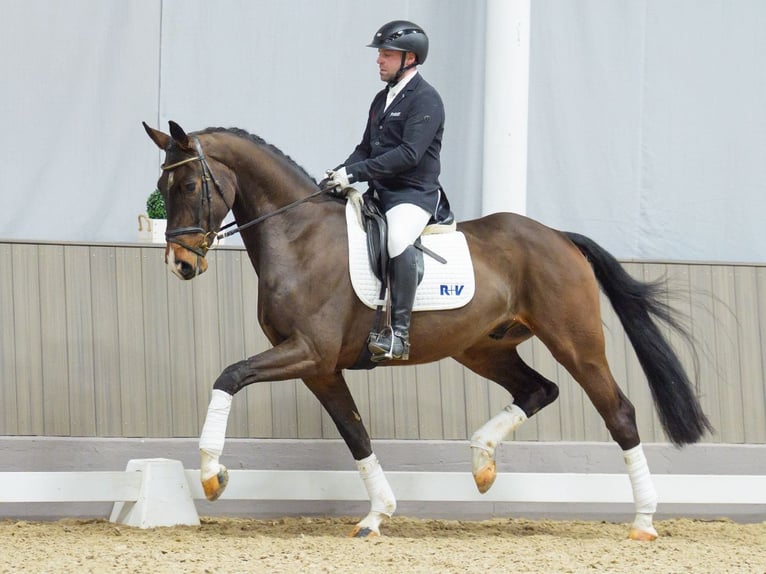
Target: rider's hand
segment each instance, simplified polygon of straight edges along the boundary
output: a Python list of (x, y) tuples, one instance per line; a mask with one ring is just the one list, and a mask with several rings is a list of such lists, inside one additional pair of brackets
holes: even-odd
[(346, 189), (350, 184), (349, 177), (344, 166), (336, 170), (327, 170), (326, 173), (327, 177), (320, 182), (319, 186), (328, 193), (337, 197), (346, 197)]

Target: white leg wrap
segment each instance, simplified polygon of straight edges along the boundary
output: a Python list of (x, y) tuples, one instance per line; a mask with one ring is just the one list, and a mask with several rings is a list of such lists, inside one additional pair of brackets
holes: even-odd
[(635, 447), (629, 450), (623, 452), (625, 462), (631, 482), (636, 510), (637, 513), (648, 514), (652, 514), (656, 511), (657, 503), (657, 496), (649, 471), (648, 466), (641, 443)]
[(199, 446), (201, 457), (201, 478), (204, 480), (217, 474), (219, 470), (218, 460), (223, 450), (225, 440), (226, 428), (233, 396), (219, 389), (214, 389), (211, 394), (211, 399), (199, 442)]
[(653, 525), (653, 516), (656, 510), (658, 498), (650, 474), (641, 443), (635, 447), (623, 452), (624, 457), (632, 487), (636, 512), (632, 528), (642, 532), (647, 533), (656, 538), (658, 534)]
[(358, 461), (356, 464), (369, 496), (371, 503), (370, 513), (358, 525), (370, 528), (379, 533), (379, 526), (384, 516), (389, 517), (396, 511), (396, 500), (375, 453), (366, 458)]
[(485, 451), (490, 459), (493, 458), (496, 446), (522, 424), (528, 419), (523, 410), (515, 404), (511, 403), (481, 427), (472, 435), (471, 442), (471, 447), (474, 447), (474, 458), (478, 452)]

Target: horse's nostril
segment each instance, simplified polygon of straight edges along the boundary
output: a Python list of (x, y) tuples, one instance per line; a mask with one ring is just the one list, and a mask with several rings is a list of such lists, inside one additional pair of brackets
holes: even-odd
[(180, 261), (176, 263), (181, 276), (185, 279), (190, 279), (194, 277), (196, 273), (194, 267), (190, 264), (184, 261)]

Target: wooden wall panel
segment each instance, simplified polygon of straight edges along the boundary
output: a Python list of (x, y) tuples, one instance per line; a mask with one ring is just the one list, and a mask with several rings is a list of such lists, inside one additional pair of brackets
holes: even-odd
[(0, 435), (19, 435), (18, 418), (16, 376), (16, 349), (14, 316), (15, 312), (13, 261), (12, 252), (13, 246), (9, 244), (0, 244)]
[[(214, 296), (206, 300), (205, 304), (217, 306), (218, 325), (213, 325), (211, 331), (207, 332), (208, 345), (219, 345), (220, 357), (219, 371), (230, 365), (246, 359), (243, 322), (242, 269), (240, 258), (242, 253), (238, 251), (224, 253), (218, 249), (209, 255), (209, 268), (206, 274), (213, 274), (216, 286)], [(248, 413), (246, 401), (238, 400), (233, 403), (227, 429), (229, 436), (236, 437), (248, 436)], [(220, 372), (210, 382), (212, 386)]]
[(719, 361), (715, 354), (716, 350), (716, 341), (719, 336), (717, 322), (714, 314), (711, 265), (695, 265), (690, 268), (691, 284), (689, 296), (691, 301), (692, 325), (692, 332), (700, 354), (699, 398), (703, 409), (715, 429), (715, 433), (702, 439), (706, 442), (719, 442), (723, 432), (727, 431), (722, 427), (730, 421), (724, 421), (721, 415), (719, 393), (720, 374)]
[(418, 408), (418, 438), (426, 440), (443, 438), (443, 426), (442, 393), (441, 382), (439, 378), (439, 363), (412, 366), (405, 369), (414, 369), (418, 398), (417, 404)]
[[(13, 321), (11, 325), (15, 342), (15, 367), (14, 380), (8, 383), (16, 385), (16, 414), (18, 433), (24, 435), (45, 435), (44, 420), (44, 404), (43, 337), (48, 335), (48, 331), (43, 332), (40, 301), (40, 272), (37, 245), (17, 244), (12, 246), (11, 254), (13, 283), (12, 288), (12, 295), (14, 306)], [(48, 396), (48, 401), (61, 400), (66, 397)], [(60, 348), (62, 343), (56, 340), (50, 342)]]
[[(763, 360), (764, 345), (759, 343), (761, 334), (760, 328), (766, 315), (766, 284), (760, 285), (756, 267), (734, 267), (734, 274), (737, 326), (737, 347), (739, 351), (737, 366), (739, 370), (738, 379), (741, 385), (743, 414), (743, 443), (766, 443), (766, 381), (764, 377)], [(762, 273), (762, 279), (766, 277)]]
[(92, 323), (94, 348), (93, 367), (96, 419), (95, 435), (103, 437), (117, 437), (122, 435), (122, 409), (120, 389), (120, 348), (117, 306), (116, 269), (116, 257), (115, 248), (110, 246), (92, 246), (90, 250), (90, 285), (92, 312)]
[(465, 384), (462, 374), (462, 368), (452, 360), (444, 360), (436, 364), (441, 389), (443, 430), (441, 438), (449, 440), (456, 439), (463, 439), (470, 435), (475, 429), (468, 429), (466, 423), (466, 414), (465, 400), (466, 391)]
[[(69, 436), (72, 432), (71, 422), (77, 423), (70, 410), (69, 364), (68, 347), (76, 348), (83, 342), (76, 331), (72, 329), (73, 341), (69, 341), (70, 332), (67, 326), (67, 290), (73, 290), (74, 286), (66, 285), (65, 264), (65, 251), (62, 246), (40, 245), (38, 251), (39, 268), (37, 278), (39, 287), (39, 309), (42, 334), (39, 351), (42, 365), (42, 383), (44, 423), (44, 433), (49, 436)], [(70, 274), (74, 274), (74, 270), (70, 270)]]
[(393, 396), (396, 439), (419, 439), (419, 400), (414, 368), (410, 367), (390, 367), (393, 385)]
[(117, 317), (120, 365), (120, 394), (122, 409), (122, 435), (128, 437), (143, 437), (148, 435), (145, 343), (145, 328), (143, 306), (142, 249), (131, 247), (117, 247), (115, 255), (116, 265), (116, 275), (115, 279), (117, 307), (116, 311)]
[(711, 274), (714, 297), (714, 311), (717, 319), (716, 330), (716, 356), (718, 360), (718, 383), (721, 418), (727, 423), (721, 426), (721, 441), (729, 443), (744, 443), (743, 411), (741, 382), (739, 378), (739, 356), (737, 346), (737, 332), (739, 327), (737, 323), (733, 267), (711, 267)]
[[(0, 243), (0, 318), (3, 328), (0, 338), (0, 433), (97, 436), (198, 437), (215, 380), (227, 365), (270, 348), (257, 322), (257, 279), (243, 250), (226, 247), (211, 253), (209, 272), (187, 283), (167, 273), (161, 246)], [(663, 294), (666, 301), (689, 317), (689, 329), (699, 343), (700, 369), (697, 381), (703, 407), (717, 429), (706, 442), (766, 443), (766, 266), (633, 262), (624, 263), (631, 275), (647, 280), (666, 277), (678, 298)], [(373, 439), (469, 439), (473, 432), (512, 400), (507, 391), (448, 358), (435, 364), (345, 372), (348, 384)], [(333, 422), (300, 380), (253, 384), (235, 398), (227, 437), (339, 438)], [(580, 386), (536, 339), (520, 346), (520, 355), (529, 365), (560, 386), (560, 399), (523, 425), (512, 438), (524, 441), (610, 441), (604, 424)], [(666, 442), (642, 370), (611, 306), (602, 294), (601, 298), (607, 357), (616, 380), (634, 404), (643, 442)], [(661, 327), (693, 376), (694, 355), (678, 334)]]
[(172, 396), (170, 384), (172, 359), (170, 341), (168, 299), (168, 275), (162, 261), (162, 252), (155, 248), (143, 248), (142, 253), (141, 264), (144, 334), (146, 408), (147, 412), (147, 436), (152, 437), (169, 436), (172, 432)]
[(374, 369), (369, 371), (365, 371), (368, 382), (370, 409), (370, 417), (367, 423), (367, 427), (371, 435), (380, 438), (393, 439), (396, 435), (394, 408), (394, 394), (392, 376), (392, 369)]
[(96, 436), (96, 403), (94, 367), (95, 360), (94, 349), (92, 302), (92, 284), (90, 261), (90, 248), (86, 246), (73, 246), (66, 249), (64, 255), (64, 283), (65, 294), (66, 340), (69, 392), (70, 433), (74, 436)]
[[(183, 437), (195, 436), (201, 424), (201, 417), (198, 407), (196, 357), (199, 351), (195, 335), (195, 312), (193, 292), (193, 283), (186, 281), (182, 281), (166, 272), (167, 284), (168, 333), (170, 343), (168, 360), (170, 364), (169, 377), (165, 384), (170, 392), (171, 426), (173, 435)], [(206, 395), (205, 402), (210, 398)]]

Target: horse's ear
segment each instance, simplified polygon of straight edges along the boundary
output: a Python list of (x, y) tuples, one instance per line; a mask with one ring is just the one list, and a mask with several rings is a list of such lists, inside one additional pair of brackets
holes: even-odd
[(191, 146), (187, 135), (183, 129), (174, 121), (170, 120), (169, 122), (170, 132), (172, 137), (181, 148), (186, 150), (190, 150)]
[(142, 122), (146, 132), (155, 144), (162, 150), (167, 150), (170, 144), (170, 136), (158, 130), (153, 129), (144, 122)]

